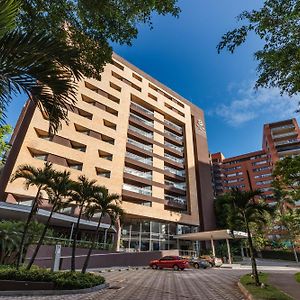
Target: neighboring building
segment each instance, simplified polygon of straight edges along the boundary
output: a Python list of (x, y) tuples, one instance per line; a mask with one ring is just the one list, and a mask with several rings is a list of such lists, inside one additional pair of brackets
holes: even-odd
[(122, 195), (122, 206), (126, 213), (125, 222), (121, 234), (121, 244), (125, 249), (150, 250), (177, 248), (176, 244), (171, 235), (193, 231), (213, 229), (215, 225), (213, 209), (213, 191), (211, 185), (210, 168), (203, 111), (185, 99), (118, 56), (113, 55), (113, 64), (106, 65), (100, 81), (92, 79), (85, 79), (79, 83), (78, 101), (74, 110), (69, 112), (69, 124), (63, 124), (61, 130), (53, 136), (48, 135), (48, 121), (40, 111), (28, 102), (21, 115), (12, 138), (12, 148), (0, 183), (2, 199), (10, 203), (30, 204), (36, 192), (35, 188), (24, 189), (22, 178), (10, 183), (9, 178), (19, 165), (28, 164), (41, 168), (45, 161), (52, 162), (57, 170), (69, 170), (73, 179), (83, 174), (108, 188), (110, 192)]
[(211, 155), (214, 192), (216, 196), (228, 191), (232, 188), (239, 188), (242, 190), (260, 189), (269, 201), (273, 201), (272, 176), (272, 172), (275, 162), (287, 156), (300, 155), (300, 131), (296, 119), (290, 119), (274, 123), (265, 124), (263, 131), (263, 139), (262, 150), (257, 151), (225, 159), (222, 153), (219, 152)]

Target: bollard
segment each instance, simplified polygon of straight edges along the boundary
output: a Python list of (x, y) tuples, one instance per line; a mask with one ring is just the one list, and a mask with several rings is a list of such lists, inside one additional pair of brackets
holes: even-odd
[(61, 246), (62, 245), (59, 244), (55, 245), (54, 254), (54, 258), (52, 271), (59, 271), (60, 267), (61, 251)]

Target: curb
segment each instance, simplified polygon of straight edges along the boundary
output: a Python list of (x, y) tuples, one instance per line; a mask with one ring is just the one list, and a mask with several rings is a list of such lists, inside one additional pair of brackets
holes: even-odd
[(240, 281), (239, 280), (237, 284), (239, 288), (244, 296), (246, 300), (255, 300), (248, 290), (242, 285)]
[(26, 291), (27, 290), (14, 291), (0, 291), (0, 296), (40, 296), (61, 295), (82, 294), (84, 294), (89, 293), (101, 290), (109, 287), (109, 284), (105, 283), (94, 287), (84, 289), (68, 290), (32, 290)]
[(145, 266), (143, 267), (134, 267), (118, 268), (107, 269), (96, 271), (92, 271), (90, 272), (99, 273), (116, 272), (127, 271), (133, 271), (143, 269), (150, 269), (150, 267), (145, 267)]

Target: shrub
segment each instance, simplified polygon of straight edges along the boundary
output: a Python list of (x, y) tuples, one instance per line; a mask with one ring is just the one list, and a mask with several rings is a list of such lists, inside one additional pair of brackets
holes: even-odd
[(93, 287), (104, 283), (105, 279), (101, 276), (96, 275), (89, 273), (83, 274), (79, 272), (53, 272), (49, 270), (35, 267), (28, 271), (27, 269), (21, 268), (18, 270), (12, 267), (8, 266), (0, 266), (0, 280), (11, 280), (22, 281), (45, 282), (53, 282), (56, 289), (80, 289)]

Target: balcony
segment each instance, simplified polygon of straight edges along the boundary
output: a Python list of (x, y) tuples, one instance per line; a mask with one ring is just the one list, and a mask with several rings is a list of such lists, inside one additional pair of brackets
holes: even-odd
[(175, 162), (182, 164), (184, 163), (184, 159), (180, 158), (178, 158), (167, 153), (166, 154), (165, 152), (164, 157)]
[(279, 156), (287, 155), (291, 154), (291, 155), (293, 154), (294, 156), (297, 152), (297, 154), (300, 153), (300, 147), (296, 147), (298, 148), (286, 149), (279, 149), (278, 152)]
[(164, 145), (173, 149), (179, 152), (182, 152), (183, 151), (183, 147), (180, 147), (166, 141), (165, 140)]
[(294, 143), (300, 142), (300, 139), (295, 138), (297, 139), (293, 139), (282, 141), (276, 142), (275, 145), (276, 146), (286, 145)]
[(179, 136), (165, 129), (164, 132), (164, 133), (173, 138), (179, 141), (182, 141), (183, 140), (183, 136)]
[(153, 162), (152, 158), (148, 158), (142, 157), (138, 155), (128, 152), (127, 151), (125, 156), (129, 158), (137, 161), (148, 165), (152, 165), (153, 163)]
[(129, 139), (128, 137), (127, 142), (137, 147), (147, 151), (152, 152), (153, 150), (153, 146), (151, 145), (144, 144), (135, 140), (134, 140), (130, 138)]
[(289, 132), (282, 134), (272, 134), (272, 138), (274, 139), (286, 137), (296, 136), (298, 133), (295, 131), (291, 132)]
[(282, 131), (288, 129), (295, 129), (295, 126), (292, 124), (288, 124), (290, 125), (285, 125), (278, 127), (272, 128), (271, 130), (272, 134), (274, 132)]
[(143, 195), (150, 195), (151, 197), (152, 193), (152, 189), (151, 186), (147, 187), (140, 187), (124, 183), (123, 186), (123, 188), (124, 190), (133, 192)]
[(165, 180), (165, 185), (166, 185), (182, 190), (186, 190), (186, 183), (177, 183), (169, 180)]
[(144, 172), (134, 169), (127, 167), (125, 167), (124, 172), (128, 174), (132, 174), (132, 175), (147, 179), (152, 180), (152, 173), (150, 172)]
[(175, 175), (183, 177), (185, 176), (185, 171), (183, 170), (179, 170), (166, 166), (165, 165), (164, 170), (169, 172)]
[(166, 195), (165, 193), (165, 200), (166, 200), (168, 205), (172, 205), (172, 206), (174, 205), (182, 208), (186, 208), (187, 203), (186, 202), (186, 198), (184, 197), (177, 197), (169, 195)]
[(182, 127), (179, 126), (170, 121), (165, 119), (164, 123), (170, 126), (171, 127), (172, 127), (178, 131), (182, 131)]
[(147, 120), (133, 113), (130, 113), (130, 117), (148, 126), (152, 127), (154, 126), (154, 122), (152, 121)]
[(154, 112), (146, 108), (141, 105), (134, 102), (131, 102), (131, 106), (133, 107), (141, 110), (145, 113), (151, 116), (155, 115), (154, 114)]
[(153, 139), (153, 133), (149, 132), (147, 132), (136, 127), (135, 126), (129, 125), (128, 129), (141, 135), (145, 136), (145, 137)]

